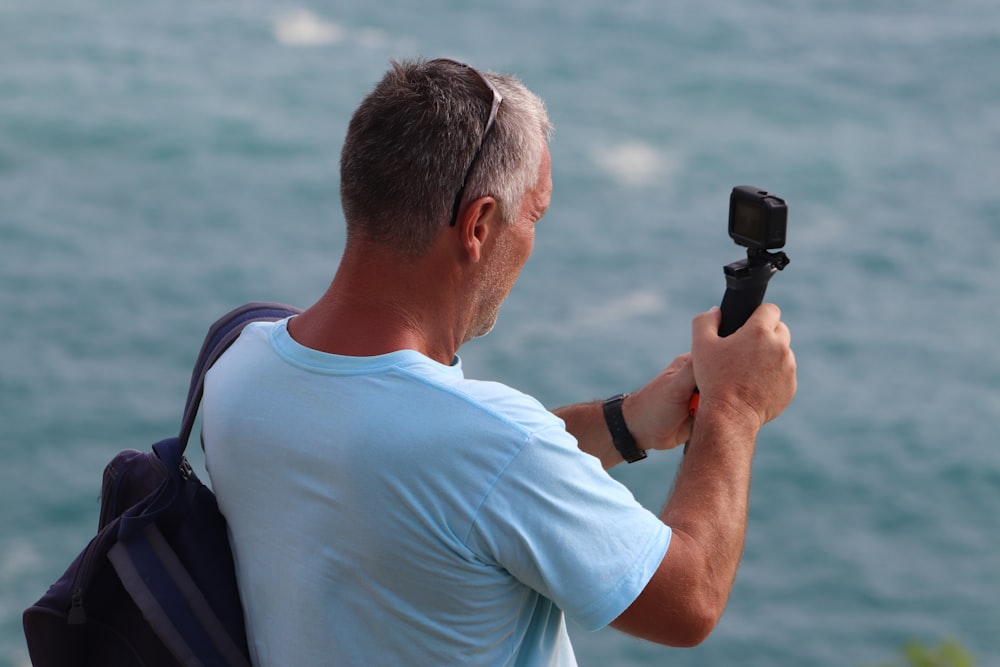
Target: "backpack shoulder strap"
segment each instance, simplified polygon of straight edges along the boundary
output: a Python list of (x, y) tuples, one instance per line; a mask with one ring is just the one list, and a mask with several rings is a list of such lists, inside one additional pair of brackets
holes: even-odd
[(239, 336), (247, 324), (258, 321), (276, 321), (302, 312), (298, 308), (284, 304), (268, 302), (251, 302), (235, 308), (218, 319), (209, 329), (193, 369), (179, 436), (181, 451), (185, 448), (193, 428), (203, 393), (205, 374), (218, 359)]

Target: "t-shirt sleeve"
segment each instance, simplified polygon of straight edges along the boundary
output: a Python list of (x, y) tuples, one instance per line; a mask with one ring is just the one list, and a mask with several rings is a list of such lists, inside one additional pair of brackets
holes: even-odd
[(549, 428), (532, 436), (497, 479), (478, 512), (470, 538), (469, 546), (560, 607), (565, 613), (587, 630), (597, 630), (617, 618), (637, 597), (657, 569), (669, 545), (671, 530), (637, 501), (629, 490), (604, 471), (596, 458), (580, 451), (574, 438), (560, 428)]

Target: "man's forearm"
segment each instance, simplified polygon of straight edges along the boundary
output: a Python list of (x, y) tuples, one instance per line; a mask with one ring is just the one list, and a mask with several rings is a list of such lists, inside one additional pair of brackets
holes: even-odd
[(759, 423), (752, 415), (738, 413), (703, 396), (690, 440), (690, 445), (682, 461), (669, 498), (659, 518), (673, 530), (669, 547), (659, 568), (638, 598), (613, 623), (614, 627), (634, 635), (672, 646), (693, 646), (704, 640), (715, 626), (724, 611), (741, 556), (745, 540), (751, 465)]
[(565, 422), (567, 431), (576, 438), (580, 449), (600, 460), (604, 469), (608, 469), (622, 462), (622, 458), (613, 445), (605, 420), (601, 401), (576, 404), (556, 409), (552, 412)]
[(701, 554), (694, 576), (706, 585), (704, 593), (718, 605), (720, 614), (728, 597), (744, 547), (748, 510), (752, 460), (759, 426), (752, 418), (703, 402), (694, 426), (689, 447), (682, 462), (670, 497), (661, 515), (661, 520), (697, 547), (695, 551)]

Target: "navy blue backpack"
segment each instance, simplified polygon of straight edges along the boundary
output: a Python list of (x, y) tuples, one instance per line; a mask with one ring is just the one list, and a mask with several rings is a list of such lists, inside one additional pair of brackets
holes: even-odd
[(32, 664), (36, 667), (67, 667), (73, 665), (169, 667), (223, 666), (250, 667), (249, 653), (226, 525), (211, 491), (197, 478), (183, 454), (202, 398), (205, 373), (251, 321), (277, 321), (300, 311), (292, 307), (273, 303), (249, 303), (226, 314), (211, 326), (194, 368), (179, 435), (154, 444), (151, 451), (124, 450), (104, 470), (98, 533), (42, 598), (23, 613), (23, 625)]

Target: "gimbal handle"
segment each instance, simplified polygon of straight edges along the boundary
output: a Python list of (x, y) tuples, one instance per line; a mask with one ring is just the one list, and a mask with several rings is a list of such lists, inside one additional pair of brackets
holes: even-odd
[(774, 254), (763, 252), (755, 254), (750, 254), (747, 259), (737, 261), (724, 267), (727, 287), (721, 305), (722, 317), (718, 336), (723, 337), (730, 335), (742, 326), (762, 302), (770, 279), (777, 271), (783, 269), (788, 262), (787, 256), (783, 253)]
[[(770, 279), (778, 271), (783, 269), (790, 261), (784, 252), (772, 253), (760, 250), (750, 250), (747, 258), (724, 266), (727, 288), (721, 304), (721, 319), (718, 335), (723, 338), (733, 333), (743, 325), (762, 302)], [(689, 405), (689, 413), (693, 418), (697, 412), (700, 396), (696, 387)]]

